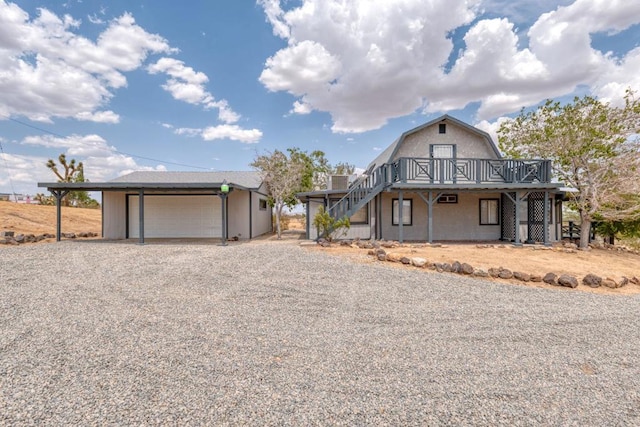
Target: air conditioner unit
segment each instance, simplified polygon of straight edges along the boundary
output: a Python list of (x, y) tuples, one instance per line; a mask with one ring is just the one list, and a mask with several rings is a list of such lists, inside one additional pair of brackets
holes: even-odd
[(349, 175), (329, 175), (328, 190), (347, 190), (349, 186)]

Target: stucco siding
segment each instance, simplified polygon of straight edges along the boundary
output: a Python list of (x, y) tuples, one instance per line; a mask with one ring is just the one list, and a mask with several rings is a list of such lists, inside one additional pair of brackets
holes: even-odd
[(496, 154), (485, 138), (464, 128), (445, 120), (446, 128), (446, 133), (442, 134), (439, 133), (439, 122), (409, 135), (403, 141), (392, 161), (402, 157), (407, 157), (426, 158), (430, 157), (430, 144), (451, 144), (456, 146), (456, 158), (463, 158), (497, 159)]
[(103, 192), (103, 238), (108, 239), (126, 239), (126, 195), (122, 192)]
[[(433, 234), (433, 240), (499, 240), (501, 231), (499, 225), (480, 225), (479, 203), (481, 199), (499, 199), (500, 195), (496, 193), (455, 193), (458, 197), (458, 203), (445, 204), (435, 202), (433, 206), (433, 218), (432, 222)], [(412, 225), (403, 225), (403, 240), (423, 241), (428, 240), (428, 206), (417, 193), (405, 192), (402, 199), (412, 201)], [(392, 225), (392, 200), (398, 198), (398, 193), (382, 193), (382, 238), (389, 240), (399, 240), (399, 225)]]
[(252, 192), (251, 196), (252, 198), (252, 237), (256, 237), (268, 233), (272, 231), (272, 208), (267, 204), (265, 209), (261, 209), (260, 204), (263, 199), (263, 205), (267, 202), (268, 198), (266, 195), (256, 192)]
[(228, 194), (228, 237), (231, 238), (237, 237), (239, 239), (249, 239), (250, 233), (249, 225), (250, 223), (250, 192), (236, 189)]
[[(368, 224), (352, 224), (346, 234), (339, 237), (341, 239), (354, 239), (358, 238), (367, 240), (373, 238), (372, 230), (374, 226), (375, 216), (375, 211), (372, 203), (368, 203)], [(309, 223), (309, 234), (307, 237), (310, 239), (317, 239), (318, 235), (317, 229), (313, 225), (314, 218), (318, 211), (320, 206), (324, 206), (324, 201), (321, 199), (314, 200), (310, 198), (309, 205), (309, 214), (307, 220)]]

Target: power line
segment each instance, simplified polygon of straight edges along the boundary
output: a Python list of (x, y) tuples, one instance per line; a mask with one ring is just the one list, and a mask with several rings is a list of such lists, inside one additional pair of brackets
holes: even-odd
[[(200, 166), (196, 166), (182, 163), (173, 162), (147, 157), (138, 155), (121, 151), (114, 149), (110, 150), (105, 148), (104, 151), (111, 152), (128, 156), (135, 158), (156, 162), (169, 165), (180, 166), (196, 169), (207, 170), (213, 169)], [(49, 134), (56, 137), (65, 139), (69, 137), (51, 131), (34, 125), (29, 124), (5, 115), (1, 115), (9, 120), (24, 126)]]

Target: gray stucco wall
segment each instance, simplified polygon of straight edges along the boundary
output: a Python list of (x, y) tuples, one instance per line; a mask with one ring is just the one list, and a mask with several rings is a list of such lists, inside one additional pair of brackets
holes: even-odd
[[(457, 193), (459, 203), (451, 204), (434, 203), (433, 212), (433, 240), (498, 240), (500, 236), (500, 225), (480, 225), (479, 210), (479, 199), (500, 199), (500, 193)], [(417, 193), (405, 192), (403, 198), (412, 200), (412, 226), (403, 225), (403, 240), (410, 240), (423, 241), (428, 240), (428, 210), (427, 205)], [(382, 193), (382, 238), (389, 240), (399, 240), (399, 225), (392, 225), (392, 200), (398, 198), (397, 193)]]
[(124, 192), (103, 192), (103, 238), (108, 239), (126, 239), (126, 196)]
[(272, 231), (272, 208), (268, 204), (265, 210), (260, 210), (260, 201), (261, 199), (266, 201), (269, 198), (265, 195), (257, 192), (252, 192), (251, 196), (252, 198), (252, 237), (256, 237)]
[(249, 234), (250, 204), (249, 200), (250, 194), (248, 191), (238, 190), (236, 189), (228, 194), (228, 238), (238, 237), (240, 239), (249, 239)]
[(407, 136), (398, 150), (392, 161), (402, 157), (409, 157), (426, 158), (430, 157), (430, 144), (451, 144), (456, 145), (456, 158), (468, 158), (497, 159), (496, 155), (486, 139), (476, 133), (472, 132), (449, 121), (443, 121), (446, 125), (446, 134), (439, 134), (439, 122)]

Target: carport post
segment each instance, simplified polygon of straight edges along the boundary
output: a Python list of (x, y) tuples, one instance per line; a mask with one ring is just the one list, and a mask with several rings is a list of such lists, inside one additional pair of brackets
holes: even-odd
[(140, 188), (139, 193), (139, 244), (142, 245), (144, 244), (144, 190)]
[(62, 198), (66, 196), (69, 192), (69, 190), (50, 190), (52, 194), (56, 197), (56, 211), (57, 215), (56, 226), (56, 241), (61, 241), (61, 202)]

